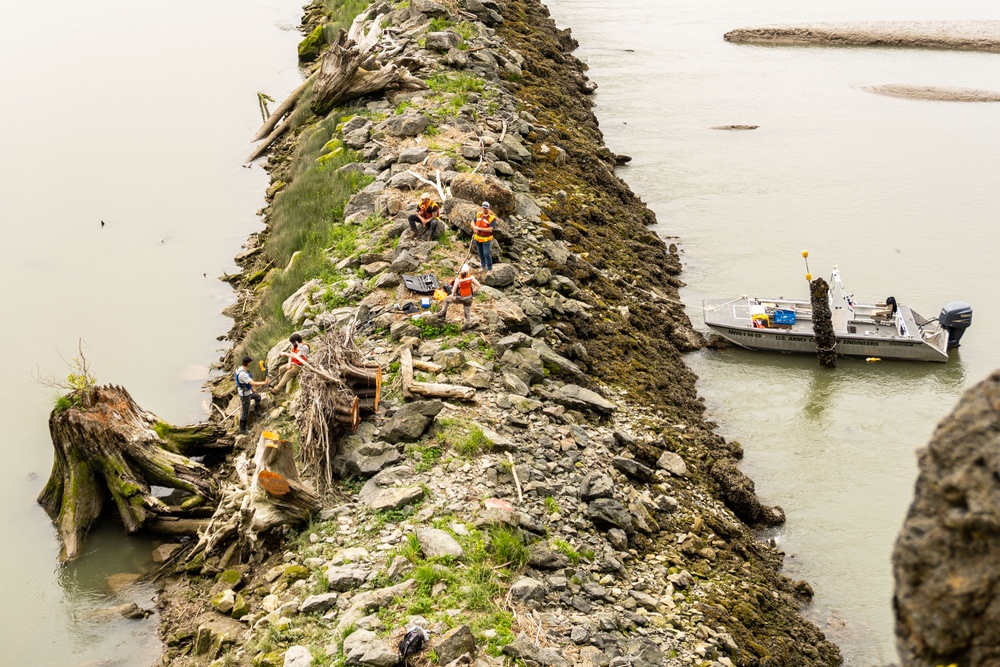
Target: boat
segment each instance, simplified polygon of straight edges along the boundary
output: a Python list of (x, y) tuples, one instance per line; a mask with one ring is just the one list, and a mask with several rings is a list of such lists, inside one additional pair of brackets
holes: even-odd
[[(838, 268), (833, 267), (828, 296), (838, 355), (878, 360), (885, 359), (948, 362), (950, 348), (958, 347), (965, 330), (971, 326), (973, 308), (965, 302), (957, 301), (945, 304), (937, 318), (929, 319), (889, 296), (884, 303), (864, 304), (855, 302), (854, 297), (845, 290)], [(810, 300), (740, 296), (732, 299), (709, 299), (702, 301), (705, 324), (724, 339), (738, 346), (752, 350), (817, 354), (813, 324), (813, 310)]]

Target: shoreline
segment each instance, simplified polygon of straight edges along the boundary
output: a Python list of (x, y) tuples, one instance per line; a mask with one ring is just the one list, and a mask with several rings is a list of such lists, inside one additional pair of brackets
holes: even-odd
[[(613, 171), (622, 160), (606, 148), (587, 95), (593, 91), (568, 30), (560, 32), (537, 1), (508, 1), (496, 23), (490, 3), (475, 5), (482, 57), (454, 71), (479, 67), (486, 84), (469, 113), (434, 116), (450, 98), (433, 100), (421, 93), (396, 94), (373, 110), (432, 115), (438, 133), (390, 138), (374, 116), (367, 131), (381, 138), (356, 144), (374, 180), (353, 196), (344, 210), (349, 225), (380, 218), (366, 233), (394, 248), (330, 257), (364, 276), (341, 308), (366, 309), (373, 326), (360, 345), (390, 370), (406, 345), (428, 364), (462, 363), (435, 379), (472, 385), (483, 398), (473, 405), (446, 403), (437, 409), (450, 421), (479, 425), (491, 445), (470, 455), (430, 461), (427, 439), (392, 449), (409, 477), (422, 479), (421, 504), (396, 507), (388, 520), (358, 498), (353, 484), (329, 494), (325, 516), (255, 569), (240, 568), (235, 583), (181, 577), (163, 597), (165, 651), (160, 663), (201, 665), (230, 656), (234, 664), (270, 664), (295, 647), (324, 651), (333, 663), (345, 656), (351, 624), (383, 641), (407, 615), (390, 604), (380, 605), (379, 623), (344, 622), (357, 599), (394, 580), (383, 544), (402, 555), (407, 537), (431, 525), (450, 533), (471, 553), (468, 535), (482, 529), (488, 512), (479, 507), (483, 494), (514, 499), (516, 481), (499, 452), (516, 453), (518, 473), (535, 485), (501, 523), (526, 539), (534, 557), (494, 582), (517, 594), (509, 604), (514, 619), (538, 618), (543, 640), (519, 620), (497, 639), (471, 610), (451, 624), (444, 608), (427, 610), (424, 619), (437, 628), (432, 645), (469, 626), (485, 665), (506, 645), (543, 665), (536, 651), (553, 647), (585, 664), (609, 664), (629, 652), (687, 663), (811, 665), (840, 665), (840, 652), (796, 612), (812, 596), (808, 584), (781, 575), (782, 553), (756, 539), (753, 528), (783, 521), (781, 509), (761, 507), (750, 481), (735, 467), (742, 449), (714, 433), (682, 355), (702, 345), (678, 301), (680, 260), (649, 228), (654, 216)], [(486, 298), (473, 304), (482, 341), (448, 332), (431, 339), (388, 306), (406, 294), (390, 278), (404, 251), (423, 269), (451, 277), (464, 251), (458, 221), (477, 198), (449, 198), (450, 247), (426, 247), (409, 239), (402, 220), (423, 184), (400, 176), (440, 159), (441, 166), (466, 164), (447, 180), (454, 185), (478, 160), (509, 192), (508, 228), (498, 235), (505, 252)], [(231, 280), (238, 295), (224, 368), (230, 368), (268, 285), (282, 272), (262, 261), (267, 232), (253, 236), (238, 260), (245, 270)], [(339, 600), (320, 617), (303, 612), (311, 592), (330, 582), (330, 569), (359, 563), (367, 575), (333, 595)], [(272, 147), (267, 215), (284, 187), (307, 130)], [(228, 590), (245, 598), (247, 614), (237, 619), (209, 600)], [(306, 294), (307, 320), (294, 325), (318, 334), (316, 322), (337, 320)], [(594, 394), (588, 402), (559, 396), (578, 384)], [(403, 412), (404, 398), (389, 393), (386, 420)], [(233, 390), (224, 375), (212, 395), (223, 403)], [(464, 151), (472, 134), (495, 150)], [(450, 427), (431, 418), (431, 443)], [(407, 150), (426, 150), (420, 162), (401, 161)], [(587, 486), (607, 480), (612, 488), (593, 496)], [(271, 634), (271, 650), (246, 651)], [(376, 426), (359, 429), (372, 443), (379, 438)], [(420, 34), (420, 12), (412, 5), (408, 14)], [(414, 554), (410, 567), (438, 564)], [(453, 52), (418, 55), (440, 63)], [(437, 3), (418, 2), (430, 19)], [(288, 428), (288, 413), (268, 417)], [(348, 519), (355, 532), (336, 531)]]
[(1000, 21), (883, 21), (878, 22), (855, 22), (815, 23), (739, 28), (725, 33), (724, 40), (734, 43), (775, 46), (828, 46), (937, 49), (1000, 53)]

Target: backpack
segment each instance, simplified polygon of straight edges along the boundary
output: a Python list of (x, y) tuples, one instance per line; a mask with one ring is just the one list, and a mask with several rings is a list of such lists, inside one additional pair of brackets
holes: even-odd
[(399, 654), (399, 661), (396, 667), (407, 667), (407, 658), (421, 651), (429, 638), (427, 631), (418, 626), (413, 626), (406, 634), (398, 644)]

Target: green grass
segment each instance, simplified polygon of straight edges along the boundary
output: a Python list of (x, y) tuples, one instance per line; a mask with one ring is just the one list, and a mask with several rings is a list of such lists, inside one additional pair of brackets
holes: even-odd
[(445, 324), (438, 322), (431, 321), (426, 318), (414, 318), (409, 321), (420, 329), (420, 339), (431, 339), (443, 336), (458, 336), (461, 332), (461, 327), (458, 323)]
[(544, 505), (546, 509), (549, 514), (553, 514), (559, 512), (560, 509), (556, 500), (552, 496), (547, 496), (544, 500)]
[(437, 433), (437, 440), (443, 446), (448, 446), (463, 456), (473, 457), (486, 450), (491, 450), (494, 444), (483, 432), (482, 428), (476, 425), (452, 419), (443, 419), (439, 421), (443, 429)]
[(475, 75), (464, 72), (453, 72), (449, 73), (438, 73), (431, 76), (427, 79), (427, 83), (430, 89), (437, 92), (448, 93), (455, 93), (482, 92), (485, 86), (485, 80)]
[(564, 540), (557, 538), (551, 543), (555, 549), (567, 557), (573, 565), (577, 565), (583, 559), (593, 560), (594, 556), (594, 551), (589, 549), (577, 550), (570, 544)]
[(429, 32), (441, 32), (455, 25), (453, 21), (439, 17), (436, 17), (431, 20), (429, 28), (428, 27)]
[(416, 472), (425, 472), (431, 469), (438, 463), (442, 456), (442, 448), (436, 444), (418, 444), (414, 443), (406, 446), (406, 451), (419, 453), (419, 460), (415, 467)]

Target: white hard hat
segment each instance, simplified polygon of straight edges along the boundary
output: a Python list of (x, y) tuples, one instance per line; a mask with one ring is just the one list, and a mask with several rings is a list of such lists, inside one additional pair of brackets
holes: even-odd
[(467, 264), (463, 264), (460, 270), (461, 273), (468, 273), (470, 272), (470, 268), (468, 264), (466, 263)]

